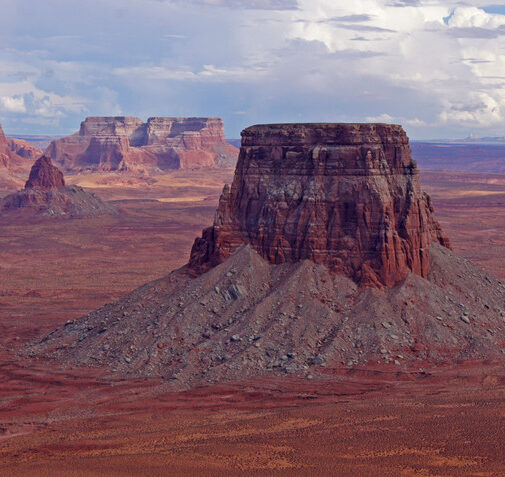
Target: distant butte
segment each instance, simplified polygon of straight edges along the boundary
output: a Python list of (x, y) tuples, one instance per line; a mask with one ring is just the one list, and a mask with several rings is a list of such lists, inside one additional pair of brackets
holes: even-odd
[(54, 217), (75, 218), (89, 217), (117, 213), (116, 209), (92, 194), (77, 186), (65, 186), (63, 173), (51, 163), (51, 159), (46, 156), (42, 156), (32, 166), (25, 188), (0, 200), (0, 215), (21, 216), (21, 215)]
[(45, 153), (67, 171), (93, 170), (98, 171), (159, 171), (208, 167), (234, 167), (238, 154), (238, 149), (227, 143), (224, 134), (224, 122), (218, 118), (194, 118), (152, 117), (145, 122), (135, 117), (89, 117), (81, 124), (80, 131), (70, 136), (52, 141)]
[(401, 126), (378, 124), (283, 124), (254, 126), (243, 131), (240, 156), (232, 186), (223, 189), (214, 224), (194, 244), (189, 264), (161, 279), (142, 286), (120, 300), (69, 323), (28, 348), (27, 354), (49, 358), (64, 366), (99, 366), (122, 376), (162, 376), (173, 390), (204, 384), (292, 374), (317, 379), (329, 379), (341, 368), (389, 366), (404, 371), (468, 360), (495, 360), (505, 364), (505, 285), (489, 273), (450, 251), (448, 240), (434, 216), (430, 198), (420, 190), (417, 167), (411, 157), (408, 139)]
[(41, 156), (34, 164), (30, 172), (29, 178), (25, 185), (25, 189), (38, 189), (49, 190), (55, 188), (60, 188), (65, 186), (63, 174), (58, 168), (54, 166), (49, 158), (45, 156)]

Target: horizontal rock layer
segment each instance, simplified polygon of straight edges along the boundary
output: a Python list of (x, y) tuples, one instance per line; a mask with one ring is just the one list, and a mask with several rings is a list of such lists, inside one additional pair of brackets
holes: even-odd
[(80, 131), (72, 135), (52, 142), (46, 152), (52, 159), (68, 170), (90, 169), (95, 170), (114, 170), (159, 169), (163, 170), (223, 166), (234, 166), (239, 151), (225, 141), (223, 120), (216, 118), (189, 118), (157, 117), (149, 118), (146, 122), (134, 117), (88, 117), (81, 125)]
[(334, 272), (343, 273), (359, 283), (377, 286), (392, 286), (404, 279), (410, 271), (427, 278), (430, 268), (427, 250), (433, 242), (449, 247), (449, 242), (434, 217), (430, 198), (420, 190), (417, 166), (411, 157), (408, 138), (401, 126), (380, 124), (281, 124), (253, 126), (242, 132), (242, 146), (232, 186), (226, 186), (221, 197), (213, 226), (203, 231), (202, 237), (196, 240), (191, 253), (190, 266), (200, 273), (222, 262), (241, 245), (248, 244), (271, 263), (295, 262), (304, 259), (325, 265)]

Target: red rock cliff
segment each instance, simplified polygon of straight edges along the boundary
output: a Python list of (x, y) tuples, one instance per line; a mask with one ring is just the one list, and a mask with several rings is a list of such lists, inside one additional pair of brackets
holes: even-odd
[(65, 186), (64, 177), (62, 173), (58, 168), (54, 166), (49, 158), (45, 156), (41, 156), (33, 165), (27, 182), (26, 181), (25, 189), (38, 189), (47, 190), (60, 188)]
[(13, 169), (27, 169), (31, 166), (31, 161), (40, 156), (42, 152), (25, 141), (9, 138), (6, 137), (0, 124), (0, 168)]
[(334, 272), (346, 274), (361, 284), (390, 287), (401, 281), (410, 271), (427, 278), (430, 268), (427, 250), (432, 241), (449, 247), (448, 241), (434, 217), (430, 198), (420, 190), (417, 166), (411, 157), (408, 138), (401, 126), (380, 124), (281, 124), (253, 126), (242, 132), (242, 145), (233, 183), (224, 187), (213, 226), (203, 231), (202, 237), (196, 240), (191, 253), (190, 266), (201, 272), (223, 261), (242, 244), (249, 244), (271, 263), (293, 262), (305, 259), (324, 264)]
[(235, 165), (238, 150), (226, 142), (224, 135), (224, 124), (220, 118), (185, 118), (157, 117), (149, 118), (146, 123), (135, 117), (88, 117), (81, 125), (80, 132), (52, 142), (46, 152), (54, 161), (68, 170), (77, 170), (88, 169), (95, 170), (158, 169), (162, 170)]

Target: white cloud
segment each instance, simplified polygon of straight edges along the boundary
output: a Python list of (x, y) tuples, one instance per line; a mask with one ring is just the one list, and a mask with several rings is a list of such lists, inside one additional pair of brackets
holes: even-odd
[(10, 113), (26, 113), (26, 108), (24, 98), (19, 96), (0, 96), (0, 111)]
[(474, 7), (456, 7), (454, 10), (448, 21), (449, 27), (454, 28), (481, 28), (496, 29), (505, 24), (505, 15), (489, 14), (482, 9)]
[(376, 116), (369, 116), (365, 118), (366, 122), (390, 123), (393, 123), (395, 120), (392, 116), (386, 113)]
[(490, 3), (486, 0), (272, 0), (90, 0), (81, 4), (78, 19), (70, 2), (25, 0), (21, 2), (10, 1), (10, 10), (20, 14), (0, 17), (0, 31), (9, 38), (9, 48), (0, 49), (0, 91), (2, 120), (53, 121), (73, 130), (85, 114), (180, 115), (222, 115), (236, 138), (240, 129), (252, 123), (305, 120), (365, 121), (400, 122), (417, 135), (453, 137), (471, 130), (486, 130), (484, 135), (503, 134), (505, 119), (505, 15), (488, 13), (482, 8)]
[(148, 80), (189, 81), (197, 81), (204, 82), (208, 81), (217, 82), (223, 82), (250, 81), (266, 72), (260, 67), (218, 67), (214, 65), (203, 65), (202, 69), (196, 72), (186, 69), (173, 69), (169, 67), (161, 66), (138, 66), (117, 68), (113, 71), (115, 75), (131, 78), (140, 78)]

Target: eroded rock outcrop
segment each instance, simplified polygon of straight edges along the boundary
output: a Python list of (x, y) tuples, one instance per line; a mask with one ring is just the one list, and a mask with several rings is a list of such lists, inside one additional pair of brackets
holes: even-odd
[(162, 376), (173, 390), (210, 383), (290, 375), (326, 380), (342, 372), (342, 368), (390, 366), (389, 371), (415, 373), (426, 366), (448, 364), (466, 360), (505, 362), (505, 284), (479, 267), (453, 253), (435, 218), (429, 198), (420, 191), (416, 167), (412, 160), (407, 137), (400, 126), (347, 124), (289, 125), (256, 126), (245, 130), (234, 182), (223, 191), (214, 223), (193, 246), (190, 264), (56, 330), (26, 349), (29, 356), (47, 357), (64, 366), (98, 366), (121, 376)]
[(50, 158), (42, 156), (33, 165), (24, 189), (9, 195), (0, 201), (0, 215), (12, 214), (16, 216), (23, 215), (73, 218), (80, 217), (90, 217), (108, 214), (114, 214), (118, 211), (112, 206), (104, 202), (96, 196), (75, 185), (65, 186), (63, 173), (53, 165)]
[(149, 118), (145, 123), (138, 118), (132, 117), (88, 117), (81, 125), (80, 131), (72, 135), (52, 142), (46, 152), (55, 162), (67, 170), (87, 170), (110, 171), (141, 170), (145, 171), (213, 167), (234, 167), (239, 151), (225, 141), (223, 120), (216, 118), (187, 118), (157, 117)]
[(33, 161), (42, 155), (42, 150), (41, 150), (28, 142), (24, 140), (15, 138), (6, 138), (9, 145), (11, 152), (22, 158), (27, 159)]
[(42, 156), (36, 161), (32, 167), (28, 180), (25, 185), (25, 189), (40, 189), (47, 190), (55, 188), (60, 188), (65, 186), (63, 173), (56, 167), (52, 163), (50, 159), (46, 156)]
[(305, 259), (325, 265), (332, 271), (345, 274), (360, 283), (391, 286), (404, 279), (409, 271), (427, 278), (430, 268), (427, 250), (432, 243), (450, 246), (434, 216), (430, 198), (420, 190), (417, 167), (411, 157), (408, 138), (401, 126), (377, 124), (290, 124), (253, 126), (243, 131), (242, 146), (233, 184), (223, 190), (213, 227), (204, 230), (202, 238), (196, 240), (191, 255), (191, 265), (202, 272), (222, 262), (241, 245), (249, 244), (270, 263), (296, 262)]
[(32, 160), (36, 157), (40, 156), (41, 152), (26, 142), (7, 138), (4, 133), (0, 124), (0, 168), (4, 168), (12, 171), (27, 170), (30, 166)]

